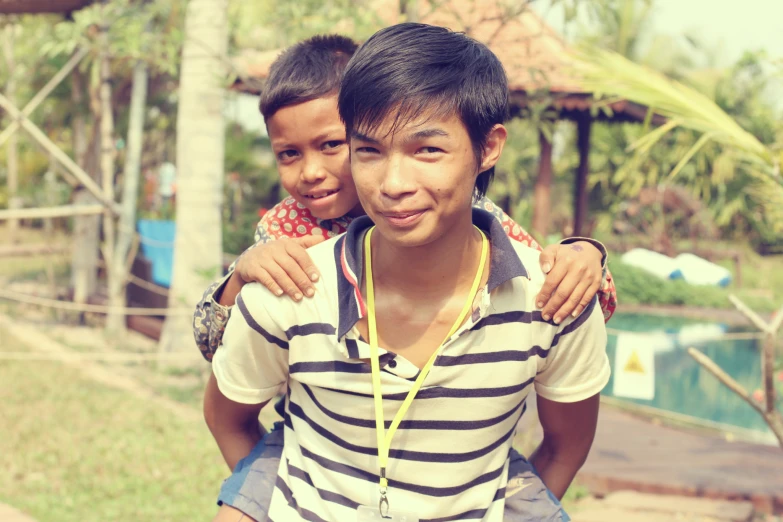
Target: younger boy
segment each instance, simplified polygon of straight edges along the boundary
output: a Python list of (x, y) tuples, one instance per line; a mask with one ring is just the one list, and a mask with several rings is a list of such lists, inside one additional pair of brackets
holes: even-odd
[[(559, 325), (543, 318), (535, 303), (545, 277), (537, 264), (538, 252), (508, 239), (496, 218), (471, 206), (475, 190), (483, 195), (505, 142), (508, 89), (502, 65), (486, 47), (459, 33), (420, 24), (402, 24), (379, 31), (362, 46), (348, 66), (339, 98), (340, 113), (350, 137), (351, 163), (357, 194), (367, 215), (352, 222), (346, 234), (313, 247), (309, 252), (321, 275), (314, 298), (300, 301), (278, 300), (258, 284), (245, 285), (236, 301), (240, 312), (229, 320), (222, 348), (216, 352), (205, 398), (205, 415), (222, 453), (234, 471), (220, 494), (223, 505), (216, 520), (237, 520), (246, 515), (256, 520), (378, 520), (380, 516), (408, 516), (410, 520), (555, 520), (535, 515), (537, 505), (553, 504), (548, 490), (560, 498), (588, 454), (597, 420), (598, 396), (609, 376), (603, 319), (594, 299), (577, 318), (567, 318)], [(532, 473), (519, 488), (529, 487), (540, 494), (530, 498), (528, 514), (504, 514), (511, 444), (531, 384), (536, 387), (544, 440), (531, 459), (546, 487)], [(257, 500), (259, 451), (258, 412), (288, 382), (285, 410), (285, 446), (268, 514)]]

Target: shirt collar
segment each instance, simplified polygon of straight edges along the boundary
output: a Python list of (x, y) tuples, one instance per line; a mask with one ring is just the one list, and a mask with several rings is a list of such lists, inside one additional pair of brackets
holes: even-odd
[[(361, 285), (363, 274), (363, 241), (365, 233), (374, 224), (368, 216), (362, 216), (352, 221), (346, 233), (336, 242), (334, 252), (337, 271), (337, 277), (339, 309), (339, 319), (338, 338), (342, 339), (367, 312), (365, 303), (361, 294)], [(490, 271), (487, 287), (489, 293), (502, 284), (516, 277), (529, 277), (527, 272), (514, 248), (501, 223), (491, 214), (483, 210), (474, 208), (472, 217), (474, 225), (486, 233), (490, 241), (491, 251)]]

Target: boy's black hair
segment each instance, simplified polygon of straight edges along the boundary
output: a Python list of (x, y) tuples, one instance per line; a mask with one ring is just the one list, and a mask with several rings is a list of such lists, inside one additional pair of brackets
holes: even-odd
[(357, 48), (357, 44), (349, 38), (338, 35), (319, 35), (310, 38), (287, 49), (274, 61), (260, 98), (259, 110), (266, 120), (281, 108), (323, 97), (338, 92), (342, 76), (347, 64)]
[[(495, 55), (483, 44), (463, 34), (441, 27), (412, 23), (403, 23), (380, 30), (358, 49), (345, 71), (338, 99), (339, 111), (349, 136), (356, 130), (363, 132), (376, 130), (391, 111), (397, 111), (392, 132), (419, 115), (434, 110), (436, 115), (457, 114), (465, 126), (470, 137), (476, 158), (480, 162), (489, 132), (497, 124), (504, 123), (508, 114), (508, 82), (503, 66)], [(479, 196), (484, 196), (494, 174), (494, 167), (479, 174), (475, 185)]]

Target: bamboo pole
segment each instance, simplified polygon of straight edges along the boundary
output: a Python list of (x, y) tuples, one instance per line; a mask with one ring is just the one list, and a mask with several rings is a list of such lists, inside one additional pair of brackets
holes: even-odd
[(0, 258), (9, 257), (22, 257), (61, 254), (67, 253), (70, 249), (70, 245), (64, 244), (56, 244), (46, 243), (44, 244), (28, 244), (6, 245), (0, 245)]
[[(11, 101), (15, 103), (16, 87), (16, 62), (14, 53), (15, 33), (15, 23), (9, 23), (5, 26), (4, 35), (4, 52), (8, 75), (8, 79), (6, 85), (6, 94)], [(18, 145), (17, 136), (13, 135), (8, 143), (7, 152), (7, 186), (9, 207), (14, 208), (21, 206), (17, 198), (18, 186)], [(8, 224), (9, 228), (9, 240), (16, 243), (19, 225), (18, 220), (10, 220)], [(11, 121), (12, 126), (16, 121)]]
[(59, 217), (65, 217), (104, 214), (105, 208), (101, 205), (96, 204), (94, 205), (67, 205), (52, 207), (14, 209), (0, 210), (0, 221), (4, 220), (21, 219), (45, 219)]
[[(22, 110), (21, 114), (24, 118), (28, 118), (32, 113), (81, 61), (88, 53), (88, 49), (84, 48), (78, 51), (58, 72), (30, 101)], [(19, 129), (22, 124), (18, 116), (14, 116), (14, 121), (5, 129), (0, 134), (0, 147)]]
[(783, 322), (783, 306), (778, 312), (775, 318), (769, 323), (765, 322), (762, 318), (735, 296), (730, 294), (729, 299), (741, 313), (747, 317), (763, 334), (761, 354), (761, 375), (763, 395), (763, 403), (759, 403), (751, 397), (747, 390), (738, 383), (713, 361), (707, 356), (694, 348), (688, 348), (688, 354), (693, 358), (706, 370), (759, 413), (777, 438), (782, 449), (783, 447), (783, 414), (776, 409), (776, 391), (774, 383), (774, 367), (775, 349), (777, 332)]
[(100, 187), (91, 179), (89, 175), (43, 133), (35, 124), (25, 117), (22, 116), (20, 112), (4, 95), (0, 94), (0, 107), (9, 112), (11, 116), (21, 121), (22, 126), (45, 150), (53, 155), (57, 161), (71, 172), (87, 190), (103, 204), (108, 209), (114, 214), (118, 213), (117, 204), (106, 198)]

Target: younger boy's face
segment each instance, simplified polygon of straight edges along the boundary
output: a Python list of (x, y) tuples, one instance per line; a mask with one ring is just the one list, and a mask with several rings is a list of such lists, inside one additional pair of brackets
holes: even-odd
[(282, 185), (296, 201), (308, 208), (314, 216), (323, 219), (334, 219), (347, 215), (357, 215), (362, 213), (350, 171), (349, 150), (346, 139), (345, 128), (339, 116), (336, 95), (281, 108), (266, 122)]
[(472, 142), (461, 119), (455, 114), (445, 117), (424, 115), (409, 122), (392, 133), (395, 111), (373, 131), (356, 128), (351, 137), (351, 166), (358, 195), (366, 212), (372, 219), (381, 234), (387, 239), (402, 246), (412, 247), (426, 245), (471, 222), (472, 198), (477, 175), (495, 165), (505, 143), (506, 131), (502, 125), (497, 125), (492, 131), (482, 158), (476, 158)]

